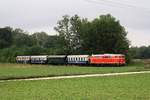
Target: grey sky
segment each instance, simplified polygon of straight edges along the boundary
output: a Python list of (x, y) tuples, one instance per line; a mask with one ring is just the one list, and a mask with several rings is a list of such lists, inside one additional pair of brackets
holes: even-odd
[(91, 20), (96, 17), (97, 17), (102, 14), (105, 14), (110, 13), (119, 20), (120, 20), (121, 24), (125, 27), (128, 32), (128, 37), (131, 42), (132, 45), (136, 46), (146, 45), (150, 45), (150, 19), (149, 21), (150, 15), (150, 6), (149, 8), (150, 1), (148, 0), (97, 0), (0, 0), (0, 27), (9, 26), (16, 28), (21, 28), (32, 33), (36, 31), (45, 31), (49, 33), (50, 34), (54, 34), (56, 33), (53, 29), (57, 22), (63, 15), (67, 14), (73, 16), (71, 15), (77, 14), (82, 17), (86, 17), (90, 19)]

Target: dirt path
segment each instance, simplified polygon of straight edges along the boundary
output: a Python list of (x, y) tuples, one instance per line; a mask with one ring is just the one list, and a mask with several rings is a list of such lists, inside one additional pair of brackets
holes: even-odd
[(21, 79), (6, 80), (0, 80), (0, 82), (16, 81), (26, 81), (41, 80), (47, 80), (58, 79), (62, 79), (77, 78), (91, 77), (95, 77), (110, 76), (125, 75), (135, 74), (150, 73), (150, 71), (142, 71), (138, 72), (129, 72), (117, 73), (113, 73), (99, 74), (94, 74), (82, 75), (78, 75), (66, 76), (62, 76), (50, 77), (36, 78)]

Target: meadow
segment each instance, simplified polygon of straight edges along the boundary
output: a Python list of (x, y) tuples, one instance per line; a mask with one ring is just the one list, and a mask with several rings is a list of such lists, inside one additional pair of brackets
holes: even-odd
[(60, 65), (59, 66), (49, 65), (39, 65), (21, 64), (0, 64), (0, 80), (8, 79), (25, 78), (42, 77), (60, 76), (67, 75), (71, 75), (88, 74), (105, 73), (125, 72), (140, 71), (150, 70), (150, 67), (146, 67), (145, 63), (137, 62), (126, 66), (116, 67), (106, 67), (90, 66), (72, 66), (68, 65), (64, 66)]
[(98, 77), (84, 78), (64, 79), (55, 80), (27, 81), (16, 81), (4, 82), (0, 82), (0, 99), (3, 100), (150, 100), (150, 86), (149, 88), (150, 80), (150, 74), (138, 74), (134, 75), (130, 75), (116, 76)]

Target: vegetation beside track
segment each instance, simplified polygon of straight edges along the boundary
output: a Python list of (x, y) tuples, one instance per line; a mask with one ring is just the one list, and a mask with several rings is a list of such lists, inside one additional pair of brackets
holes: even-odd
[(137, 62), (126, 66), (116, 67), (107, 67), (89, 66), (72, 66), (68, 65), (66, 66), (58, 65), (60, 66), (48, 65), (39, 65), (21, 64), (0, 64), (0, 80), (12, 79), (25, 78), (42, 77), (60, 76), (69, 75), (75, 75), (86, 74), (90, 74), (111, 73), (122, 72), (126, 72), (141, 71), (150, 70), (150, 67), (149, 67), (145, 64), (142, 62)]

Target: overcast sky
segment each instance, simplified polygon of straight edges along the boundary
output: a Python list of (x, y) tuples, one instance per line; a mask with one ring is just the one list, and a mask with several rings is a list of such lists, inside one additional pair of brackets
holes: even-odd
[(57, 22), (62, 16), (67, 14), (71, 16), (75, 14), (78, 14), (79, 16), (89, 18), (89, 20), (91, 20), (97, 17), (102, 14), (106, 14), (109, 13), (113, 15), (116, 19), (120, 20), (120, 23), (125, 27), (128, 32), (128, 37), (131, 42), (131, 45), (134, 46), (150, 45), (150, 5), (149, 7), (150, 1), (148, 0), (96, 0), (0, 0), (0, 27), (10, 26), (14, 28), (20, 28), (24, 30), (29, 32), (44, 31), (50, 34), (54, 34), (56, 33), (53, 29)]

